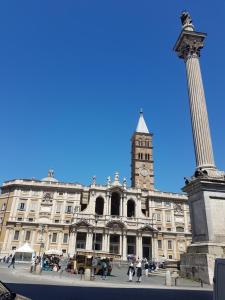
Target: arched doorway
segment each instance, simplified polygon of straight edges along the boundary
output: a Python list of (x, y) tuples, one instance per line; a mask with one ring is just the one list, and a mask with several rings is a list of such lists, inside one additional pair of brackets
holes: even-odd
[(111, 215), (114, 216), (119, 216), (120, 214), (120, 194), (117, 192), (113, 192), (111, 198)]
[(135, 217), (135, 204), (134, 200), (130, 199), (129, 201), (128, 199), (127, 206), (127, 217)]
[(103, 215), (104, 209), (104, 199), (102, 197), (98, 197), (96, 200), (95, 207), (95, 213), (98, 215)]

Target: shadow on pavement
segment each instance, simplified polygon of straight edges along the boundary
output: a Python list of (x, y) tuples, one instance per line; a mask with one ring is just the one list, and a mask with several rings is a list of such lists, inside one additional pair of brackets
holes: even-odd
[(142, 300), (150, 300), (148, 299), (158, 300), (213, 300), (213, 295), (211, 291), (172, 290), (166, 289), (162, 289), (128, 288), (105, 288), (81, 287), (45, 285), (25, 284), (15, 284), (10, 283), (6, 285), (13, 291), (17, 293), (21, 294), (34, 300), (52, 300), (50, 299), (59, 300), (71, 300), (75, 299), (84, 300), (100, 300), (104, 299), (109, 300), (122, 300), (126, 299), (133, 300), (137, 300), (137, 296)]

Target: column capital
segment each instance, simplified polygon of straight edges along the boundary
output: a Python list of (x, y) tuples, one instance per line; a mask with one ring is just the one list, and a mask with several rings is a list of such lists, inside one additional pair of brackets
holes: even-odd
[(200, 50), (203, 48), (204, 44), (204, 40), (206, 36), (206, 33), (191, 31), (183, 30), (178, 38), (178, 39), (174, 47), (174, 51), (177, 53), (178, 57), (185, 60), (185, 61), (189, 58), (196, 57), (200, 57)]

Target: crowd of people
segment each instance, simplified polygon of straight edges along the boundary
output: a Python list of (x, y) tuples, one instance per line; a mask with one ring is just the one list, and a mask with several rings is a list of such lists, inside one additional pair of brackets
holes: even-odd
[(9, 264), (8, 267), (9, 269), (12, 265), (13, 269), (15, 269), (15, 255), (10, 254), (9, 256), (4, 256), (4, 257), (0, 259), (0, 261), (4, 263)]
[(136, 273), (137, 278), (137, 282), (140, 283), (142, 279), (143, 268), (145, 272), (145, 276), (148, 277), (149, 272), (151, 273), (156, 271), (157, 268), (158, 270), (159, 265), (152, 261), (148, 261), (146, 258), (142, 260), (138, 258), (137, 261), (135, 259), (129, 260), (128, 258), (128, 262), (129, 264), (127, 273), (129, 282), (132, 282), (135, 275)]
[[(79, 261), (78, 257), (70, 257), (72, 258), (56, 255), (44, 255), (42, 256), (37, 256), (32, 258), (31, 271), (32, 272), (36, 271), (38, 265), (42, 271), (50, 271), (59, 272), (61, 275), (65, 271), (75, 274), (79, 274)], [(159, 267), (163, 268), (163, 263), (160, 264), (153, 261), (149, 261), (145, 258), (141, 259), (133, 257), (132, 258), (128, 257), (128, 267), (127, 274), (129, 282), (132, 282), (136, 274), (137, 279), (137, 283), (141, 283), (143, 274), (144, 273), (145, 277), (148, 277), (149, 273), (155, 272)], [(111, 275), (112, 267), (111, 260), (106, 258), (95, 257), (91, 257), (89, 266), (91, 270), (91, 276), (100, 275), (103, 280), (104, 280)], [(8, 264), (8, 268), (12, 267), (15, 268), (15, 255), (12, 254), (7, 257), (2, 258), (1, 261)], [(85, 259), (83, 266), (86, 264), (87, 266), (87, 259)]]

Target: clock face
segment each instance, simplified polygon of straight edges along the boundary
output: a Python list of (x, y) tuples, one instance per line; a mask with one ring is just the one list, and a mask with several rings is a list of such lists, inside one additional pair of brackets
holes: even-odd
[(148, 169), (144, 167), (145, 168), (141, 168), (140, 173), (143, 177), (145, 177), (149, 175), (150, 173)]

